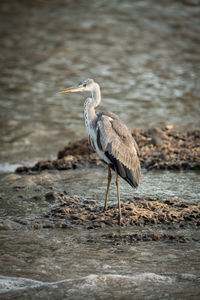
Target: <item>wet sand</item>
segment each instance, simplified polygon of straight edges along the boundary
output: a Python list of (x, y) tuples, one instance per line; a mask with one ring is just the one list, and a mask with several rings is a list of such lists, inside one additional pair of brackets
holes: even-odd
[[(183, 131), (183, 132), (174, 130), (172, 126), (167, 126), (163, 129), (159, 128), (154, 128), (146, 130), (138, 129), (131, 132), (138, 145), (140, 153), (139, 154), (141, 166), (149, 170), (155, 169), (178, 170), (200, 170), (200, 130)], [(54, 169), (62, 170), (73, 169), (85, 166), (89, 167), (102, 165), (102, 162), (90, 146), (87, 138), (83, 138), (83, 139), (70, 143), (63, 149), (59, 151), (56, 160), (44, 160), (37, 163), (32, 167), (27, 167), (25, 166), (17, 168), (16, 173), (31, 173)]]

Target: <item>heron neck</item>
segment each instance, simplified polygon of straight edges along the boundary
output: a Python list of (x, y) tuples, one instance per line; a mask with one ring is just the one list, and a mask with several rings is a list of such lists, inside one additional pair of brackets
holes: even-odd
[(96, 118), (97, 116), (95, 110), (95, 106), (96, 108), (99, 104), (101, 100), (101, 96), (100, 89), (99, 85), (95, 83), (94, 87), (91, 93), (91, 97), (87, 99), (86, 100), (84, 105), (84, 109), (85, 121), (87, 129), (89, 130), (92, 121), (93, 122)]
[(96, 83), (95, 83), (93, 87), (92, 94), (92, 100), (94, 107), (94, 108), (98, 106), (100, 104), (101, 98), (101, 94), (99, 85)]

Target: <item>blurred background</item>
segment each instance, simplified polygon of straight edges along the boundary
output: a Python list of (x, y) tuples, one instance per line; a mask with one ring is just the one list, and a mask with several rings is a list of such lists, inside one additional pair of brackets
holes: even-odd
[(15, 0), (0, 2), (0, 89), (0, 123), (1, 163), (11, 163), (34, 162), (40, 159), (51, 159), (55, 157), (58, 151), (69, 142), (86, 135), (83, 116), (83, 102), (88, 94), (79, 94), (61, 95), (57, 92), (85, 78), (92, 78), (100, 84), (102, 93), (102, 101), (100, 109), (114, 111), (132, 129), (136, 128), (161, 127), (169, 124), (180, 130), (190, 129), (199, 127), (200, 63), (200, 8), (198, 0), (160, 1), (149, 0), (145, 1), (120, 0), (100, 1), (82, 1), (64, 0), (54, 1), (38, 0), (30, 1)]

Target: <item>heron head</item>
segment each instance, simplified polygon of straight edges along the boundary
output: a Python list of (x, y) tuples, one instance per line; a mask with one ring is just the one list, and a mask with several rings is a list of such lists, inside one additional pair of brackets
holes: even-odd
[(86, 79), (82, 81), (73, 86), (61, 91), (60, 92), (60, 93), (77, 92), (87, 91), (91, 91), (93, 90), (94, 80), (92, 79)]

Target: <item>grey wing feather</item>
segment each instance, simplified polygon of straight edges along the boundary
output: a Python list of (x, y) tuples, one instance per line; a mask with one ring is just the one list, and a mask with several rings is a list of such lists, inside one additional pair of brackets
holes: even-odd
[(102, 149), (107, 157), (108, 157), (114, 166), (117, 170), (119, 175), (123, 178), (132, 186), (136, 187), (139, 185), (141, 173), (140, 162), (137, 154), (138, 150), (137, 144), (132, 136), (130, 131), (122, 121), (114, 114), (109, 112), (110, 113), (103, 113), (98, 115), (97, 127), (98, 129), (98, 139)]

